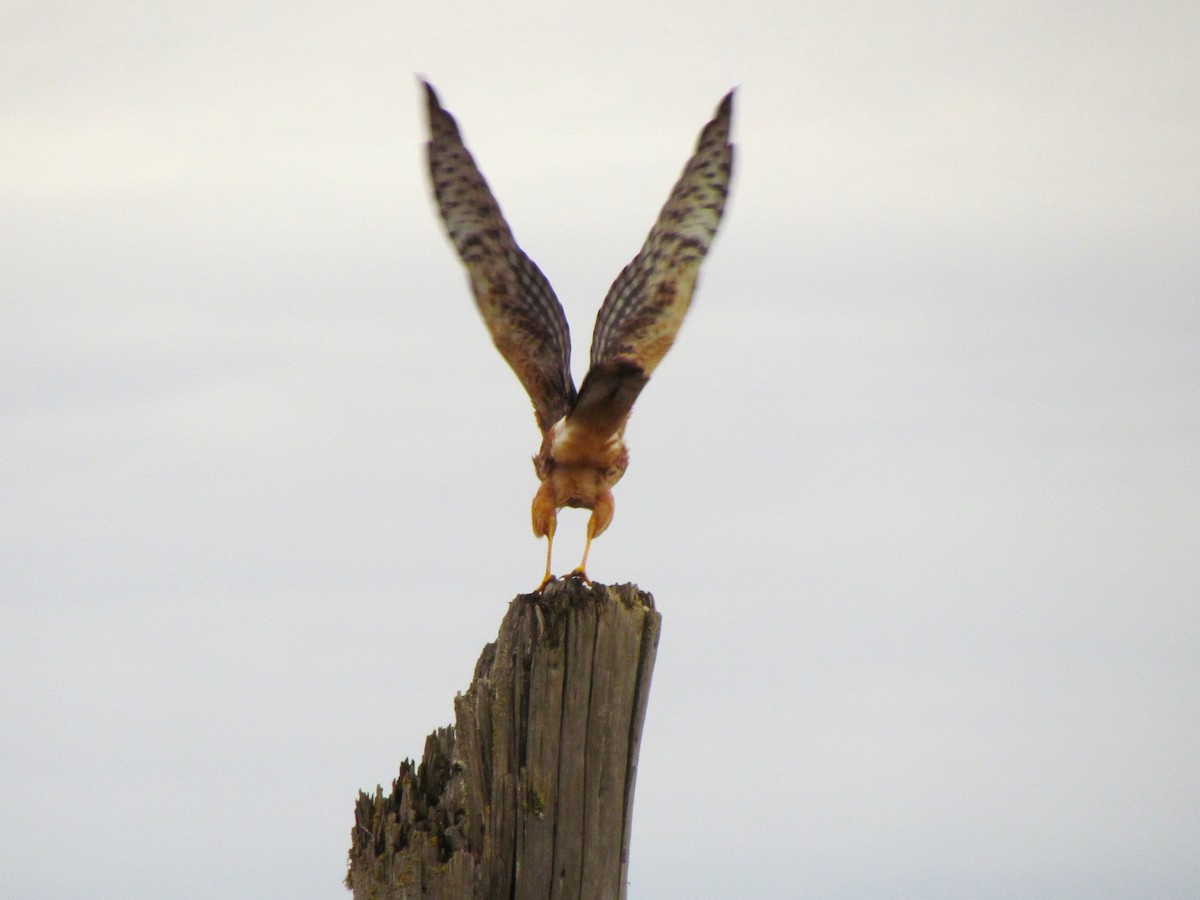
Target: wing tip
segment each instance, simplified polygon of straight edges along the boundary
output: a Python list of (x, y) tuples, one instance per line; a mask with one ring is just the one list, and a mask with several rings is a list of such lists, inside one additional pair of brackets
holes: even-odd
[(416, 78), (420, 86), (424, 89), (425, 99), (430, 108), (441, 108), (439, 99), (435, 89), (426, 77), (420, 74), (416, 74)]
[(733, 106), (733, 101), (740, 86), (734, 85), (724, 96), (720, 102), (715, 113), (714, 118), (731, 118)]
[(461, 137), (456, 120), (441, 104), (439, 96), (430, 82), (423, 75), (417, 75), (417, 79), (425, 93), (426, 107), (431, 143), (443, 137), (457, 138), (461, 142)]
[(738, 87), (734, 86), (726, 93), (718, 105), (711, 120), (706, 124), (697, 143), (698, 149), (714, 138), (718, 139), (722, 145), (731, 146), (730, 139), (734, 101)]

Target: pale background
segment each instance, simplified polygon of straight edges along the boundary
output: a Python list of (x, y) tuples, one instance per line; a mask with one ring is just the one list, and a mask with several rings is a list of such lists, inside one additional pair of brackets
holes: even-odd
[[(665, 621), (639, 772), (630, 897), (1166, 898), (1200, 896), (1200, 3), (732, 3), (4, 3), (0, 21), (0, 895), (21, 898), (340, 898), (356, 790), (386, 783), (451, 711), (512, 596), (537, 584), (544, 550), (528, 531), (537, 435), (528, 401), (490, 344), (427, 197), (416, 73), (429, 77), (461, 124), (521, 243), (552, 279), (574, 326), (579, 379), (599, 299), (640, 243), (717, 100), (737, 84), (735, 188), (687, 326), (638, 406), (628, 433), (634, 459), (590, 568), (599, 581), (635, 581), (655, 594)], [(586, 513), (564, 513), (556, 569), (576, 564)]]

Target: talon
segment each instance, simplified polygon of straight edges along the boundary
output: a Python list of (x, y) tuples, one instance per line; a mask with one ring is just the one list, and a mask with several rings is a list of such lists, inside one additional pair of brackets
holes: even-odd
[(579, 577), (589, 586), (593, 586), (593, 583), (586, 573), (583, 566), (581, 565), (569, 573), (568, 577)]

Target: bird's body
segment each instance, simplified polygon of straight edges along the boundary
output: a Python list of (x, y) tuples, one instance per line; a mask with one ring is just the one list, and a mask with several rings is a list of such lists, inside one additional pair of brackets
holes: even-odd
[(583, 560), (575, 572), (586, 578), (585, 565), (592, 540), (607, 528), (613, 516), (613, 488), (630, 462), (623, 431), (635, 400), (673, 342), (691, 301), (699, 269), (722, 214), (732, 168), (732, 147), (729, 142), (733, 92), (727, 95), (702, 133), (696, 149), (639, 253), (614, 281), (597, 316), (588, 375), (577, 392), (570, 374), (570, 334), (563, 311), (547, 280), (516, 243), (481, 173), (463, 144), (455, 121), (441, 106), (433, 89), (425, 84), (431, 136), (428, 146), (430, 173), (439, 212), (468, 272), (475, 300), (496, 345), (529, 393), (543, 438), (533, 466), (541, 482), (532, 505), (534, 535), (548, 538), (545, 584), (551, 579), (551, 556), (557, 510), (564, 507), (591, 509)]

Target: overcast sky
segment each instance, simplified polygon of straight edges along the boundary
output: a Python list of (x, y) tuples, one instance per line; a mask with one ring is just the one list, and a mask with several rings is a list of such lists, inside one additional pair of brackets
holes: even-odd
[[(1200, 894), (1200, 6), (1193, 2), (739, 4), (706, 2), (604, 5), (445, 3), (24, 3), (0, 1), (0, 894), (25, 898), (340, 898), (356, 790), (389, 781), (451, 709), (513, 596), (538, 584), (545, 552), (528, 527), (538, 437), (528, 398), (490, 344), (427, 195), (417, 74), (430, 78), (459, 122), (522, 245), (552, 280), (574, 326), (578, 380), (595, 311), (613, 277), (635, 253), (719, 97), (736, 84), (736, 181), (681, 338), (640, 400), (627, 433), (632, 455), (611, 528), (593, 545), (590, 574), (653, 591), (665, 621), (639, 768), (630, 897), (1189, 898)], [(576, 565), (587, 512), (561, 515), (555, 569)]]

